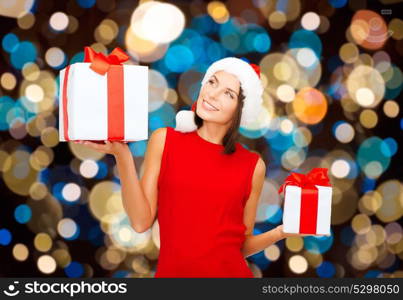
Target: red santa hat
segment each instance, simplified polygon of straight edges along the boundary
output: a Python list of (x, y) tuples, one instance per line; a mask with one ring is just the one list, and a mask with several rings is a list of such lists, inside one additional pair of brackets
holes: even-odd
[[(263, 100), (262, 96), (263, 92), (263, 87), (260, 78), (260, 70), (259, 65), (251, 64), (241, 59), (234, 57), (227, 57), (216, 61), (209, 66), (202, 80), (201, 84), (204, 85), (215, 72), (223, 70), (236, 76), (240, 82), (243, 92), (244, 97), (240, 126), (246, 126), (257, 118), (260, 111)], [(195, 116), (196, 102), (193, 103), (191, 111), (185, 110), (179, 111), (176, 115), (176, 125), (175, 130), (183, 132), (190, 132), (196, 130), (197, 126), (195, 123)]]

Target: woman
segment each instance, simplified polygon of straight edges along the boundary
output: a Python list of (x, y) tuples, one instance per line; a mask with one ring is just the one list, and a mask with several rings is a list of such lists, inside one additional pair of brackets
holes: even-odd
[(132, 226), (136, 232), (144, 232), (152, 226), (158, 213), (158, 221), (160, 233), (160, 252), (155, 277), (254, 277), (245, 258), (288, 236), (299, 235), (284, 233), (281, 225), (270, 231), (257, 235), (252, 235), (255, 219), (257, 206), (265, 177), (266, 169), (264, 162), (257, 153), (249, 151), (236, 141), (240, 125), (246, 125), (257, 117), (262, 101), (263, 88), (260, 79), (259, 67), (234, 57), (229, 57), (214, 62), (205, 73), (198, 99), (193, 105), (191, 111), (180, 111), (176, 117), (176, 128), (160, 128), (154, 131), (150, 138), (144, 160), (144, 173), (139, 181), (132, 156), (127, 144), (119, 142), (107, 142), (101, 144), (85, 141), (80, 142), (96, 150), (114, 155), (116, 160), (121, 182), (123, 204)]

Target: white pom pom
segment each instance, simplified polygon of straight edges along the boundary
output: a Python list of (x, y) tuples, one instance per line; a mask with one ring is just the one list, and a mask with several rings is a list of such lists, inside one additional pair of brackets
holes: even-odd
[(189, 132), (193, 131), (197, 129), (197, 126), (194, 121), (195, 114), (193, 111), (189, 110), (180, 110), (176, 115), (176, 125), (175, 130), (178, 131), (185, 132)]

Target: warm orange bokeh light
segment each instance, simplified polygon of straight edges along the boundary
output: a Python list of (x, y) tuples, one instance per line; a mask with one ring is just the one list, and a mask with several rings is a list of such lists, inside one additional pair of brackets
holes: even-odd
[(309, 87), (307, 87), (300, 90), (297, 94), (292, 104), (293, 104), (294, 113), (298, 119), (307, 124), (315, 124), (321, 121), (324, 117), (327, 111), (327, 102), (325, 96), (319, 90)]

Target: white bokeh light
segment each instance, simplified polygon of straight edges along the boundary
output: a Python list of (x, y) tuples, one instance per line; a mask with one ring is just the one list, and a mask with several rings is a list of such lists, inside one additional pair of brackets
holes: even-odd
[(48, 49), (45, 54), (45, 59), (48, 64), (53, 67), (55, 67), (59, 66), (64, 62), (65, 56), (64, 52), (59, 48), (57, 47), (52, 47)]
[(160, 1), (152, 1), (141, 4), (133, 13), (131, 19), (131, 24), (130, 28), (133, 32), (136, 35), (143, 39), (152, 41), (156, 43), (169, 43), (178, 37), (183, 31), (185, 24), (185, 17), (183, 13), (179, 8), (172, 4), (159, 2)]
[(91, 159), (86, 159), (80, 164), (79, 171), (82, 176), (87, 178), (91, 178), (95, 177), (98, 172), (99, 168), (98, 164), (93, 160)]
[(65, 200), (71, 202), (78, 200), (81, 194), (81, 190), (79, 186), (75, 183), (69, 183), (65, 185), (62, 190), (62, 195)]
[(37, 263), (38, 268), (42, 273), (49, 274), (53, 273), (56, 269), (56, 262), (54, 258), (51, 256), (46, 254), (39, 257)]
[(283, 102), (288, 103), (293, 101), (295, 97), (295, 91), (293, 87), (287, 84), (281, 84), (277, 89), (276, 93), (278, 98)]
[(362, 106), (366, 107), (370, 107), (375, 101), (375, 97), (372, 91), (368, 88), (364, 88), (366, 87), (357, 89), (356, 94), (356, 99), (358, 103)]
[(307, 271), (308, 267), (308, 263), (305, 257), (301, 255), (294, 255), (288, 260), (289, 267), (292, 271), (293, 272), (297, 274), (301, 274)]
[(338, 125), (335, 131), (335, 135), (336, 139), (342, 143), (348, 143), (352, 141), (355, 135), (354, 129), (351, 124), (347, 123), (343, 123), (339, 125)]
[(338, 159), (333, 162), (330, 169), (332, 174), (336, 177), (339, 178), (345, 178), (349, 173), (351, 168), (348, 162), (343, 159)]
[(57, 226), (58, 233), (64, 238), (66, 238), (68, 239), (72, 237), (76, 234), (77, 230), (77, 225), (74, 220), (73, 220), (69, 218), (65, 218), (61, 220), (60, 220)]
[(299, 64), (304, 67), (310, 67), (317, 63), (317, 59), (316, 55), (312, 49), (308, 48), (301, 48), (297, 53), (296, 58)]
[(320, 17), (314, 12), (308, 12), (304, 14), (301, 20), (301, 24), (304, 29), (312, 31), (317, 29), (319, 27), (320, 23)]
[(65, 13), (61, 12), (54, 12), (50, 18), (49, 23), (52, 29), (56, 30), (57, 31), (62, 31), (66, 29), (68, 25), (69, 21), (68, 17)]

